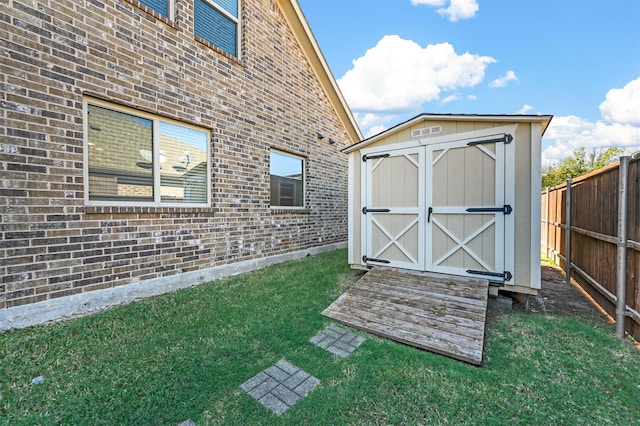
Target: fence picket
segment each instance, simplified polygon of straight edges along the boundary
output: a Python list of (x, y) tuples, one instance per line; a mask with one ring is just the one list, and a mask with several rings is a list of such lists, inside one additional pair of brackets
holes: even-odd
[(572, 279), (591, 295), (604, 310), (617, 319), (616, 335), (623, 339), (625, 331), (640, 342), (640, 158), (621, 157), (619, 162), (552, 188), (546, 188), (542, 195), (541, 214), (544, 233), (541, 237), (541, 251), (565, 270), (567, 279)]

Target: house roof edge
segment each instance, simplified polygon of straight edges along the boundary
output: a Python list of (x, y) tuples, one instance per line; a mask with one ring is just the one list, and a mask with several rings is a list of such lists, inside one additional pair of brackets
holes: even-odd
[(356, 143), (364, 138), (350, 108), (343, 96), (309, 25), (299, 5), (297, 0), (276, 0), (289, 26), (294, 34), (310, 65), (333, 106), (336, 112), (348, 133), (352, 143)]

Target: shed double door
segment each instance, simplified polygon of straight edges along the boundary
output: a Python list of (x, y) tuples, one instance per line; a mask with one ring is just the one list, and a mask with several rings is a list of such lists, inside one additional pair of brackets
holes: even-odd
[(488, 140), (482, 141), (454, 140), (431, 145), (369, 153), (362, 158), (366, 163), (364, 176), (366, 190), (364, 213), (366, 248), (363, 260), (368, 265), (384, 265), (415, 270), (447, 273), (464, 276), (483, 277), (507, 282), (512, 278), (505, 268), (505, 214), (511, 213), (511, 207), (505, 205), (505, 143)]

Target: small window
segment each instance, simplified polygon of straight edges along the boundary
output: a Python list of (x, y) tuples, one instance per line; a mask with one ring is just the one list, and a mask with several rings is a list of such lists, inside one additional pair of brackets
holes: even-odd
[(192, 126), (132, 110), (100, 103), (87, 105), (87, 121), (86, 140), (88, 189), (86, 198), (89, 204), (117, 205), (206, 205), (208, 201), (209, 175), (208, 171), (209, 143), (209, 132)]
[(195, 34), (219, 48), (234, 56), (237, 56), (237, 48), (239, 36), (239, 23), (238, 4), (239, 0), (194, 0), (195, 16), (194, 15)]
[(172, 19), (172, 17), (170, 13), (171, 3), (174, 0), (137, 0), (141, 3), (147, 6), (167, 18)]
[(276, 151), (271, 151), (270, 156), (270, 203), (272, 207), (304, 207), (304, 161), (302, 158)]

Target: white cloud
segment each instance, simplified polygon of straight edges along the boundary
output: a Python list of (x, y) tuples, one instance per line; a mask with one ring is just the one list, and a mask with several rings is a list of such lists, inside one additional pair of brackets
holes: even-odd
[(640, 125), (640, 77), (628, 83), (621, 89), (612, 89), (607, 93), (605, 101), (600, 104), (600, 111), (602, 116), (605, 120), (619, 123)]
[(467, 98), (469, 100), (477, 100), (477, 96), (475, 95), (468, 95)]
[(446, 0), (411, 0), (412, 5), (418, 5), (423, 4), (425, 5), (438, 7), (443, 6), (446, 2)]
[(423, 4), (429, 6), (438, 7), (437, 12), (441, 15), (447, 17), (451, 22), (455, 22), (459, 20), (472, 18), (479, 9), (479, 6), (476, 0), (450, 0), (448, 7), (441, 7), (447, 5), (447, 0), (411, 0), (413, 5), (418, 5)]
[(378, 125), (382, 122), (387, 122), (395, 118), (396, 116), (392, 114), (391, 115), (387, 114), (365, 113), (359, 113), (355, 112), (354, 116), (358, 122), (359, 125), (363, 127), (369, 127), (373, 126)]
[(508, 70), (506, 74), (503, 76), (496, 79), (489, 83), (489, 87), (494, 88), (498, 88), (503, 87), (507, 85), (509, 81), (517, 81), (518, 79), (514, 71), (510, 70)]
[(491, 63), (495, 62), (495, 58), (468, 53), (457, 54), (451, 44), (444, 43), (422, 47), (413, 41), (403, 39), (396, 35), (386, 35), (372, 48), (367, 50), (363, 56), (353, 61), (353, 68), (345, 73), (338, 81), (341, 89), (351, 108), (356, 111), (367, 112), (416, 110), (425, 102), (439, 99), (442, 91), (475, 86), (483, 80), (486, 67)]
[(365, 137), (371, 137), (376, 135), (386, 130), (387, 130), (387, 126), (382, 124), (380, 125), (374, 126), (368, 129), (368, 131)]
[(554, 117), (544, 136), (544, 140), (553, 140), (553, 142), (542, 151), (542, 164), (546, 165), (555, 162), (559, 162), (568, 157), (578, 148), (583, 147), (589, 152), (612, 147), (626, 148), (629, 153), (640, 149), (640, 127), (622, 123), (617, 123), (600, 120), (594, 123), (575, 116)]
[(517, 113), (518, 114), (526, 114), (532, 110), (533, 110), (533, 107), (527, 104), (524, 104)]
[(446, 104), (456, 100), (460, 99), (460, 96), (457, 94), (452, 94), (442, 99), (441, 103), (444, 104)]
[(468, 19), (474, 17), (479, 8), (478, 3), (474, 0), (452, 0), (448, 8), (442, 8), (437, 10), (437, 12), (444, 16), (448, 17), (451, 22), (455, 22), (462, 19)]
[(358, 123), (359, 127), (363, 130), (363, 134), (365, 138), (373, 136), (385, 130), (391, 126), (396, 124), (400, 117), (399, 115), (391, 114), (363, 113), (354, 112), (354, 117)]
[(564, 116), (554, 117), (545, 134), (543, 142), (544, 148), (542, 154), (543, 165), (561, 161), (570, 156), (576, 149), (583, 147), (589, 152), (614, 147), (622, 147), (628, 153), (640, 150), (640, 78), (630, 82), (621, 89), (610, 89), (605, 96), (605, 101), (600, 104), (602, 119), (595, 122), (591, 122), (576, 116)]

